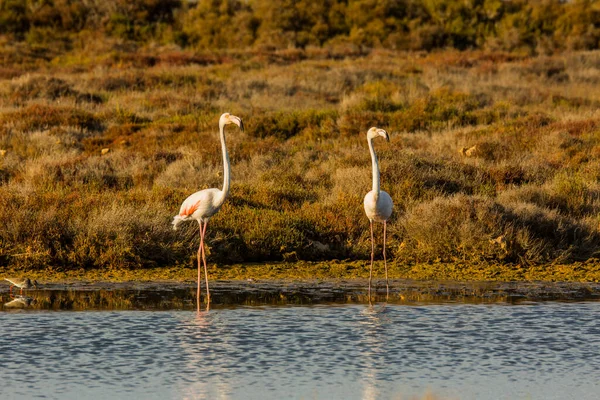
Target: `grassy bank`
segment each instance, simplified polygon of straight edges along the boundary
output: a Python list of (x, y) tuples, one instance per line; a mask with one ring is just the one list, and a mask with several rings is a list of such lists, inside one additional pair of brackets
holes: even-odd
[[(496, 281), (500, 282), (517, 281), (589, 282), (600, 282), (600, 264), (593, 260), (585, 263), (579, 262), (562, 265), (525, 266), (498, 264), (489, 264), (475, 265), (464, 263), (438, 263), (409, 265), (392, 261), (388, 266), (389, 279), (431, 280), (436, 281)], [(285, 262), (265, 264), (237, 264), (209, 267), (209, 280), (281, 280), (296, 281), (369, 279), (369, 264), (363, 261), (335, 261), (309, 262), (304, 261), (289, 263)], [(195, 281), (197, 277), (197, 270), (193, 268), (169, 267), (161, 267), (132, 270), (76, 269), (65, 271), (32, 269), (25, 271), (20, 269), (0, 268), (0, 276), (8, 277), (25, 275), (40, 282), (63, 282), (92, 281), (110, 282), (143, 281)], [(374, 279), (379, 280), (385, 279), (383, 262), (376, 262), (374, 269)]]
[[(166, 268), (193, 277), (198, 237), (194, 223), (174, 232), (169, 222), (186, 196), (197, 190), (222, 185), (222, 165), (217, 132), (218, 116), (226, 110), (242, 117), (247, 128), (244, 134), (232, 131), (228, 136), (232, 170), (231, 197), (208, 225), (208, 263), (220, 265), (213, 278), (322, 275), (344, 277), (365, 276), (362, 264), (369, 257), (370, 240), (361, 200), (370, 187), (370, 162), (365, 133), (372, 124), (391, 131), (391, 143), (375, 143), (381, 166), (382, 186), (394, 199), (395, 211), (389, 226), (389, 253), (393, 276), (441, 279), (536, 279), (597, 280), (594, 263), (600, 249), (600, 112), (600, 52), (579, 52), (537, 57), (506, 53), (472, 52), (407, 53), (381, 50), (341, 58), (321, 49), (214, 53), (210, 62), (202, 62), (196, 53), (165, 48), (135, 50), (109, 46), (94, 52), (68, 52), (46, 60), (7, 62), (0, 73), (0, 265), (13, 271), (122, 271), (141, 275)], [(354, 259), (343, 268), (335, 259)], [(265, 263), (271, 267), (240, 266), (248, 263)]]

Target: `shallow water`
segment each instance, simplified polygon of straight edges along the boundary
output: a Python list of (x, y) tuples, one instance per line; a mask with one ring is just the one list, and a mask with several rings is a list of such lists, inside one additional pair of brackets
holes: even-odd
[[(72, 310), (76, 311), (107, 310), (196, 310), (196, 284), (192, 282), (126, 282), (118, 283), (98, 282), (48, 283), (35, 290), (26, 290), (21, 297), (17, 291), (11, 298), (8, 282), (0, 287), (0, 311), (22, 308), (30, 310)], [(484, 303), (518, 303), (526, 301), (585, 301), (600, 300), (600, 283), (550, 282), (455, 282), (391, 280), (389, 298), (386, 294), (384, 281), (375, 282), (373, 294), (376, 301), (385, 301), (388, 297), (388, 303), (407, 305), (426, 302), (446, 303), (450, 302), (479, 304)], [(315, 280), (311, 281), (221, 281), (211, 282), (212, 307), (282, 305), (310, 305), (327, 303), (360, 304), (367, 302), (367, 280), (334, 280), (326, 281)], [(205, 291), (202, 296), (205, 303)]]
[(96, 311), (92, 312), (18, 311), (0, 313), (2, 332), (0, 336), (0, 398), (30, 398), (41, 397), (67, 399), (118, 398), (301, 399), (373, 399), (422, 397), (429, 393), (440, 399), (597, 399), (600, 391), (600, 302), (563, 303), (548, 302), (513, 305), (501, 304), (452, 304), (390, 305), (373, 309), (365, 305), (337, 305), (223, 308), (200, 314), (190, 311)]

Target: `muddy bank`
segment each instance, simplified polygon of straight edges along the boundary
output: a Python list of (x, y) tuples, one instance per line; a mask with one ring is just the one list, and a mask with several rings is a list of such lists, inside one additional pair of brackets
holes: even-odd
[[(195, 307), (196, 286), (195, 282), (154, 281), (108, 282), (73, 281), (42, 284), (39, 289), (25, 291), (23, 301), (10, 299), (7, 284), (0, 285), (0, 296), (4, 309), (21, 308), (67, 310), (106, 309), (146, 309), (150, 310), (169, 309), (191, 309)], [(490, 303), (495, 302), (516, 303), (528, 301), (583, 301), (600, 299), (600, 283), (546, 282), (457, 282), (390, 280), (389, 303), (412, 304), (437, 302), (474, 303)], [(211, 281), (211, 294), (213, 307), (226, 306), (289, 305), (305, 305), (325, 303), (367, 303), (367, 280), (310, 280), (296, 281), (271, 280), (267, 281)], [(379, 279), (376, 283), (376, 301), (385, 301), (385, 281)]]

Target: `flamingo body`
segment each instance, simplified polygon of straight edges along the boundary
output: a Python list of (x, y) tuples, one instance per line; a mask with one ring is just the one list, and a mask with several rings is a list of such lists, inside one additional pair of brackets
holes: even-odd
[(182, 222), (191, 219), (205, 222), (219, 211), (224, 202), (226, 197), (224, 192), (215, 188), (209, 188), (194, 193), (184, 200), (180, 209), (179, 215), (175, 216), (173, 221), (174, 229)]
[(380, 191), (378, 196), (375, 191), (370, 191), (365, 195), (364, 202), (364, 206), (365, 212), (369, 220), (373, 221), (382, 222), (387, 221), (391, 216), (393, 209), (393, 202), (389, 194), (384, 191)]

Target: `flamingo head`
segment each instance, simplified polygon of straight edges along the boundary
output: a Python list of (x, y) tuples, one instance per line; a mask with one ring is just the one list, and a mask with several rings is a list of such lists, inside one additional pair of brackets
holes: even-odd
[(367, 135), (368, 139), (371, 140), (378, 136), (380, 136), (384, 138), (385, 138), (389, 143), (390, 139), (388, 132), (383, 129), (378, 128), (374, 127), (372, 127), (368, 130)]
[(226, 125), (230, 124), (234, 124), (238, 126), (242, 132), (244, 131), (244, 127), (242, 119), (236, 116), (229, 113), (223, 113), (220, 118), (219, 123), (220, 126), (223, 127)]

